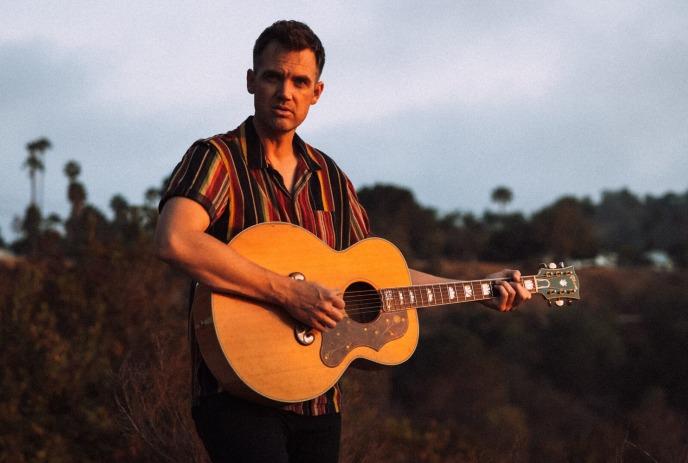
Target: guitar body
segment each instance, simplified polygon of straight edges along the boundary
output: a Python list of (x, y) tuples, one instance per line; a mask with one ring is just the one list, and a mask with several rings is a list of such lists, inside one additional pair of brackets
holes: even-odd
[(408, 286), (410, 278), (406, 262), (398, 249), (386, 240), (375, 238), (365, 239), (343, 251), (335, 251), (308, 231), (291, 224), (269, 222), (248, 228), (235, 237), (229, 244), (238, 253), (262, 266), (285, 276), (298, 275), (327, 287), (344, 290), (348, 314), (334, 329), (324, 333), (309, 330), (304, 338), (298, 338), (304, 328), (282, 308), (239, 296), (212, 292), (209, 288), (199, 285), (194, 298), (192, 315), (200, 350), (210, 370), (229, 393), (251, 400), (265, 402), (300, 402), (319, 396), (335, 384), (354, 360), (360, 359), (384, 365), (395, 365), (403, 362), (411, 356), (418, 342), (419, 330), (416, 309), (388, 313), (382, 309), (381, 296), (372, 290)]

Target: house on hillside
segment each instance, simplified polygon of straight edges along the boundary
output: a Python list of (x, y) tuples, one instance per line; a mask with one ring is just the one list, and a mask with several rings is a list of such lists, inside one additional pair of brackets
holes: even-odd
[(652, 250), (645, 253), (644, 256), (648, 261), (650, 265), (654, 270), (663, 271), (673, 271), (675, 266), (672, 259), (665, 251), (661, 250)]
[(591, 267), (613, 268), (617, 267), (618, 263), (618, 255), (615, 253), (602, 253), (604, 254), (599, 254), (594, 257), (585, 259), (578, 259), (570, 263), (578, 268)]

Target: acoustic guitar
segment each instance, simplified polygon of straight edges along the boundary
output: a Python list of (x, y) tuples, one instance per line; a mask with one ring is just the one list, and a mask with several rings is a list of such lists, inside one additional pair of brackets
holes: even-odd
[[(441, 284), (411, 285), (407, 263), (398, 248), (382, 238), (367, 238), (342, 251), (335, 251), (308, 231), (292, 224), (269, 222), (247, 228), (230, 241), (229, 246), (247, 258), (266, 268), (283, 275), (317, 282), (327, 287), (344, 289), (346, 317), (332, 330), (322, 333), (297, 322), (283, 308), (236, 295), (214, 292), (202, 285), (197, 285), (192, 310), (194, 327), (201, 352), (208, 366), (225, 390), (234, 395), (258, 402), (280, 403), (305, 401), (321, 395), (335, 384), (354, 360), (386, 365), (401, 364), (413, 354), (419, 339), (418, 308), (485, 300), (495, 297), (497, 279), (446, 282)], [(549, 264), (536, 275), (522, 277), (523, 286), (533, 294), (541, 294), (550, 302), (560, 306), (579, 297), (579, 282), (573, 268)]]

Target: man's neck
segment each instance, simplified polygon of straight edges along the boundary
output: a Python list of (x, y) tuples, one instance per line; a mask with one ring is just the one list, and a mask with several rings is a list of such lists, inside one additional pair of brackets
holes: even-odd
[(254, 118), (254, 126), (262, 147), (263, 153), (268, 164), (281, 175), (285, 188), (291, 192), (294, 183), (297, 160), (296, 154), (293, 148), (293, 139), (295, 135), (295, 131), (275, 133), (266, 130), (259, 124), (256, 123)]
[(254, 119), (254, 126), (262, 147), (266, 160), (273, 164), (280, 164), (295, 159), (295, 154), (293, 150), (293, 140), (295, 135), (295, 131), (283, 132), (276, 132), (268, 130)]

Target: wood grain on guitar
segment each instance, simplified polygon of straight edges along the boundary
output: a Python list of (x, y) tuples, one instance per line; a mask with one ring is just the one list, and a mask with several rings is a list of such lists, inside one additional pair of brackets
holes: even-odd
[[(317, 282), (327, 287), (344, 289), (347, 317), (326, 333), (306, 329), (279, 307), (234, 295), (217, 293), (199, 285), (193, 303), (193, 320), (200, 349), (209, 368), (227, 391), (240, 397), (261, 402), (298, 402), (317, 397), (335, 384), (354, 360), (390, 365), (400, 364), (412, 355), (418, 342), (419, 330), (416, 308), (483, 300), (494, 297), (494, 284), (499, 280), (454, 281), (440, 284), (412, 286), (406, 262), (399, 250), (388, 241), (378, 238), (365, 239), (343, 251), (334, 251), (312, 234), (296, 225), (270, 222), (247, 228), (228, 244), (241, 254), (260, 265), (285, 276), (294, 275)], [(579, 281), (572, 267), (545, 267), (537, 275), (522, 277), (525, 288), (559, 304), (579, 297)]]

